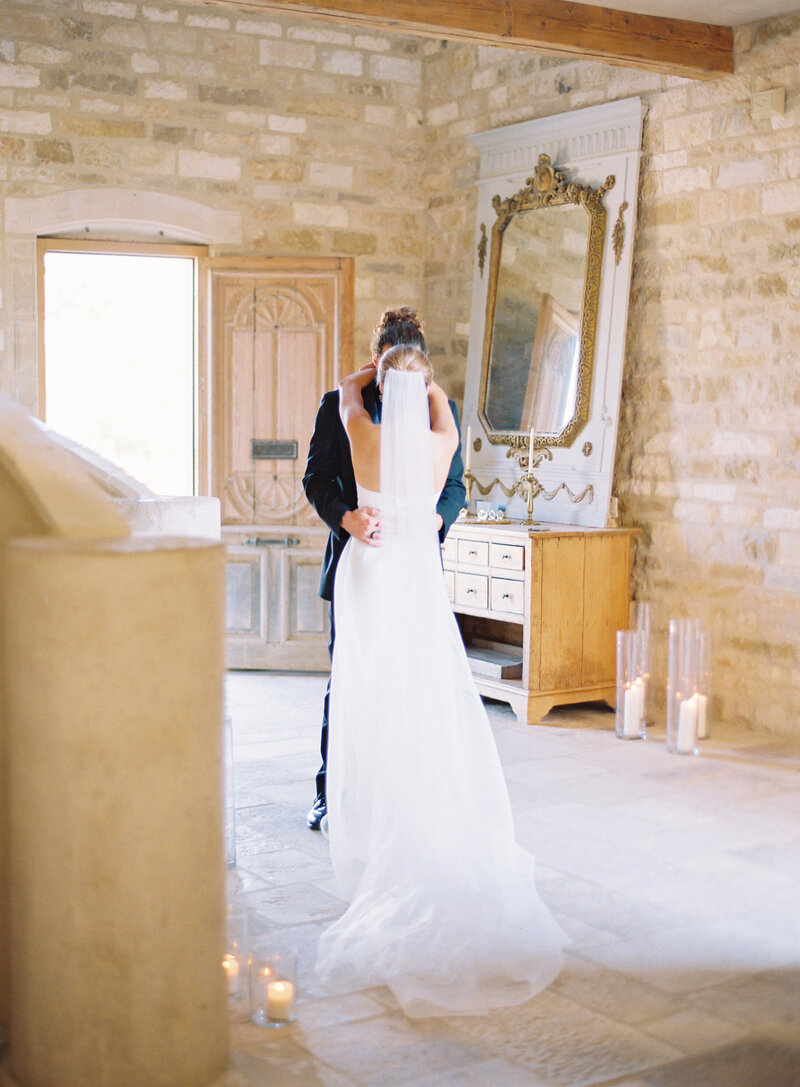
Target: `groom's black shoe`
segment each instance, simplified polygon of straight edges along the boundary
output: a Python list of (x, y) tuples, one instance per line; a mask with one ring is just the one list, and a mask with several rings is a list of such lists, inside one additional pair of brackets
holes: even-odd
[(320, 793), (317, 796), (307, 816), (307, 824), (310, 829), (315, 830), (320, 830), (322, 821), (327, 813), (326, 796)]

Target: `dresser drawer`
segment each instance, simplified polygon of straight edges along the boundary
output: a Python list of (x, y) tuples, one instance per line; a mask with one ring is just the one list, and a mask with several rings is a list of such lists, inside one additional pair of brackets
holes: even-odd
[(524, 570), (524, 546), (493, 542), (490, 545), (490, 564), (493, 568), (520, 571)]
[(443, 572), (445, 584), (449, 601), (452, 603), (455, 601), (455, 574), (453, 570), (445, 569)]
[(509, 612), (520, 615), (524, 614), (525, 582), (493, 577), (491, 584), (491, 611)]
[(453, 564), (457, 561), (457, 540), (454, 538), (446, 537), (441, 548), (443, 561)]
[(460, 605), (465, 605), (473, 608), (486, 609), (488, 605), (488, 593), (489, 579), (485, 576), (458, 572), (455, 576), (455, 604)]
[(489, 541), (458, 538), (458, 562), (461, 564), (477, 566), (488, 566), (489, 562)]

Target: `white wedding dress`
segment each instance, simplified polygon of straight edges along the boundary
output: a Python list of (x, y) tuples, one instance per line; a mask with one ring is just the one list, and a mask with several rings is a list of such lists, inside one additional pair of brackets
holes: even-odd
[(527, 1000), (558, 975), (567, 938), (539, 899), (533, 882), (533, 859), (516, 844), (507, 788), (487, 716), (477, 693), (444, 584), (436, 531), (427, 395), (421, 375), (389, 372), (385, 383), (381, 436), (381, 494), (359, 488), (359, 504), (381, 508), (381, 548), (371, 548), (351, 538), (339, 561), (335, 585), (336, 637), (332, 669), (327, 784), (329, 834), (334, 871), (350, 908), (320, 937), (318, 972), (327, 991), (344, 993), (387, 984), (409, 1017), (477, 1013)]

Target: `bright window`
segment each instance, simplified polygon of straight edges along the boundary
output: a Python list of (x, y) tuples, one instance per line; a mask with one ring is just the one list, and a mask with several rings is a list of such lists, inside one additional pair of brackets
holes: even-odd
[(167, 495), (193, 495), (196, 481), (196, 251), (189, 247), (146, 245), (136, 246), (40, 240), (44, 342), (44, 419), (53, 429), (100, 454), (157, 493)]

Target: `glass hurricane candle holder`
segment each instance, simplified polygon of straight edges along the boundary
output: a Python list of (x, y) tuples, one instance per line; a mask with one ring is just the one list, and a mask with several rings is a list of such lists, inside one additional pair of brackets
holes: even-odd
[(644, 685), (645, 719), (646, 724), (652, 724), (653, 722), (650, 712), (649, 695), (651, 668), (651, 604), (647, 601), (634, 601), (631, 607), (631, 628), (639, 631), (641, 638), (641, 649), (640, 670)]
[(237, 862), (236, 851), (236, 829), (234, 787), (233, 752), (233, 738), (232, 717), (225, 717), (223, 731), (224, 802), (224, 835), (226, 863), (229, 868), (235, 867)]
[(617, 676), (615, 730), (617, 738), (626, 739), (644, 739), (646, 734), (645, 714), (646, 706), (646, 682), (642, 667), (644, 657), (642, 632), (638, 630), (617, 631), (616, 641), (617, 651)]
[[(698, 692), (700, 669), (700, 625), (697, 619), (671, 619), (669, 626), (669, 651), (667, 705), (667, 750), (679, 754), (697, 754), (698, 726), (701, 707), (700, 699), (705, 697)], [(705, 699), (701, 710), (705, 714)]]
[(229, 1000), (235, 1002), (243, 999), (246, 992), (248, 957), (248, 923), (246, 910), (242, 907), (229, 904), (227, 919), (227, 946), (222, 962), (223, 970), (227, 978)]
[(697, 737), (699, 741), (710, 737), (708, 710), (710, 695), (710, 658), (711, 652), (710, 637), (708, 633), (701, 631), (699, 635), (698, 655), (699, 653), (697, 700)]
[(293, 947), (273, 941), (260, 944), (251, 951), (249, 958), (250, 1020), (258, 1026), (275, 1027), (285, 1026), (295, 1021), (296, 989), (296, 952)]

